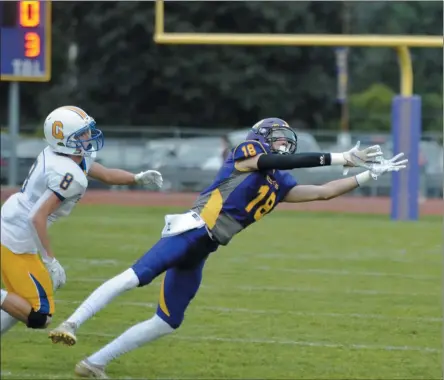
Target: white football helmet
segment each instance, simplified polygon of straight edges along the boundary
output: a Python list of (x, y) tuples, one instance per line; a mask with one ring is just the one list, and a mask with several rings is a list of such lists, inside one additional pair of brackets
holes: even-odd
[(95, 120), (80, 108), (73, 106), (63, 106), (52, 111), (47, 117), (44, 123), (44, 129), (45, 139), (55, 152), (71, 155), (86, 156), (101, 149), (104, 144), (104, 137), (102, 131), (95, 128)]

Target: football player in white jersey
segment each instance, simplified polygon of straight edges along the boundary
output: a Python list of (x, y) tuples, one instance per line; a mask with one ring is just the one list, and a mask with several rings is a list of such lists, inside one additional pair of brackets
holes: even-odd
[(120, 185), (141, 184), (153, 184), (162, 187), (162, 177), (159, 172), (150, 170), (136, 174), (124, 170), (107, 168), (94, 161), (97, 153), (104, 145), (103, 132), (96, 128), (94, 119), (81, 109), (74, 106), (65, 106), (56, 109), (48, 115), (44, 123), (44, 133), (48, 146), (38, 156), (20, 190), (9, 198), (1, 208), (1, 270), (2, 280), (6, 288), (1, 290), (1, 331), (2, 335), (20, 320), (30, 328), (45, 328), (50, 322), (55, 309), (53, 292), (64, 285), (66, 281), (65, 272), (51, 247), (47, 228), (60, 217), (69, 215), (77, 202), (83, 197), (88, 185), (88, 176), (108, 184)]

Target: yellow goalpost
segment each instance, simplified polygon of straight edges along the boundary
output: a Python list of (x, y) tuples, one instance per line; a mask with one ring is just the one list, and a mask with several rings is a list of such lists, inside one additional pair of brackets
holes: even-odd
[(321, 34), (265, 34), (235, 33), (226, 34), (218, 33), (187, 33), (165, 32), (164, 27), (164, 0), (156, 0), (155, 7), (155, 26), (154, 41), (158, 44), (205, 45), (284, 46), (377, 47), (394, 48), (398, 54), (400, 71), (400, 94), (393, 99), (392, 112), (392, 129), (394, 153), (401, 151), (405, 152), (409, 159), (409, 169), (392, 174), (392, 202), (391, 217), (395, 220), (417, 220), (419, 216), (418, 192), (419, 188), (419, 169), (418, 165), (419, 149), (419, 143), (421, 135), (421, 99), (413, 93), (413, 69), (409, 48), (443, 48), (444, 36), (398, 35), (343, 35)]

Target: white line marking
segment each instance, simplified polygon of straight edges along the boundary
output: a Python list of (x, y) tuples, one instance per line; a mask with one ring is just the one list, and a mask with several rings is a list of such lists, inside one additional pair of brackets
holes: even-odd
[(440, 277), (431, 275), (413, 274), (396, 273), (388, 272), (369, 272), (341, 270), (333, 270), (318, 268), (306, 268), (302, 269), (284, 268), (274, 268), (267, 266), (262, 266), (254, 268), (258, 270), (283, 272), (317, 274), (330, 275), (353, 276), (361, 276), (384, 277), (394, 277), (410, 279), (431, 279), (435, 280), (440, 279)]
[[(258, 314), (288, 315), (301, 316), (318, 316), (336, 318), (354, 318), (363, 319), (386, 320), (390, 320), (394, 321), (401, 320), (412, 321), (435, 322), (443, 323), (443, 318), (433, 317), (420, 317), (398, 316), (390, 316), (375, 314), (347, 313), (317, 312), (272, 309), (268, 310), (241, 308), (233, 308), (214, 306), (192, 306), (193, 309), (200, 310), (213, 311), (223, 313), (235, 313)], [(125, 301), (118, 304), (121, 306), (125, 306), (144, 307), (152, 309), (157, 309), (157, 303), (149, 303)], [(73, 304), (79, 304), (84, 301), (78, 301), (56, 300), (56, 303)]]
[(407, 296), (414, 296), (429, 297), (437, 296), (441, 295), (437, 293), (423, 292), (395, 292), (374, 290), (356, 289), (334, 290), (318, 288), (302, 287), (286, 287), (264, 286), (257, 286), (242, 285), (234, 288), (247, 291), (264, 291), (287, 292), (301, 292), (325, 294), (330, 293), (356, 294), (365, 295), (384, 295)]
[(76, 262), (81, 264), (85, 264), (89, 266), (110, 266), (110, 265), (114, 266), (126, 263), (124, 262), (119, 260), (109, 259), (71, 259), (67, 258), (69, 259), (65, 259), (62, 261)]
[[(254, 258), (269, 259), (282, 259), (298, 261), (354, 261), (352, 262), (373, 261), (403, 263), (408, 263), (425, 265), (435, 265), (439, 263), (439, 258), (436, 257), (437, 260), (431, 260), (430, 255), (423, 257), (418, 257), (417, 259), (402, 257), (393, 257), (389, 255), (378, 255), (374, 254), (364, 255), (349, 254), (343, 255), (327, 254), (309, 253), (305, 254), (301, 253), (294, 254), (272, 253), (266, 254), (258, 254), (254, 256)], [(238, 258), (241, 258), (245, 255), (243, 255)], [(249, 257), (253, 257), (251, 254)]]
[(1, 376), (2, 380), (3, 378), (20, 379), (53, 379), (76, 379), (75, 375), (65, 375), (45, 374), (47, 373), (39, 374), (35, 374), (20, 372), (13, 372), (9, 371), (5, 373), (1, 372), (0, 376)]
[[(299, 269), (295, 268), (284, 268), (265, 266), (259, 266), (252, 269), (258, 270), (295, 273), (316, 274), (330, 275), (353, 276), (389, 277), (393, 277), (409, 279), (434, 280), (440, 279), (439, 276), (420, 274), (412, 274), (389, 272), (375, 272), (361, 271), (339, 270), (319, 268), (303, 268)], [(105, 266), (114, 265), (112, 266), (122, 265), (131, 266), (134, 262), (116, 260), (112, 260), (104, 259), (106, 260), (94, 259), (69, 259), (69, 258), (64, 261), (71, 261), (94, 266)], [(237, 261), (241, 262), (243, 260), (231, 259)]]
[[(238, 263), (247, 262), (256, 259), (268, 259), (272, 260), (279, 259), (283, 259), (295, 261), (336, 261), (345, 262), (350, 261), (354, 262), (371, 261), (378, 261), (396, 263), (405, 263), (425, 265), (435, 265), (440, 263), (438, 255), (435, 260), (431, 259), (430, 254), (425, 254), (420, 257), (406, 257), (405, 252), (400, 256), (399, 252), (394, 252), (394, 255), (386, 254), (365, 253), (353, 254), (330, 254), (308, 253), (261, 253), (255, 252), (253, 253), (243, 253), (242, 255), (233, 257), (230, 255), (226, 257), (228, 262)], [(103, 262), (105, 267), (110, 261), (117, 265), (131, 265), (133, 262), (122, 260), (104, 260), (99, 258), (95, 259), (69, 258), (65, 258), (64, 261), (72, 261), (100, 266), (100, 263)], [(119, 250), (123, 251), (134, 250), (132, 251), (140, 250), (140, 245), (129, 244), (124, 246), (119, 246)], [(142, 248), (141, 255), (143, 250), (149, 249)]]
[(258, 344), (292, 345), (313, 347), (332, 348), (339, 348), (373, 350), (396, 351), (410, 351), (429, 352), (433, 353), (438, 352), (442, 351), (439, 349), (427, 347), (403, 346), (389, 346), (377, 345), (355, 344), (327, 343), (329, 342), (317, 342), (270, 339), (253, 339), (231, 338), (225, 338), (206, 336), (208, 337), (195, 337), (179, 336), (175, 339), (194, 341), (213, 341), (235, 343)]
[[(412, 351), (432, 353), (438, 353), (442, 351), (436, 348), (412, 346), (372, 345), (364, 344), (348, 344), (324, 342), (298, 341), (292, 340), (271, 339), (267, 338), (226, 338), (214, 336), (185, 336), (173, 334), (170, 337), (173, 339), (198, 342), (208, 341), (232, 343), (251, 344), (289, 345), (325, 348), (341, 348), (353, 350), (367, 350), (390, 351)], [(85, 336), (91, 336), (116, 338), (119, 334), (99, 333), (96, 332), (82, 333), (81, 332), (76, 335)], [(46, 331), (38, 330), (14, 330), (14, 333), (21, 333), (25, 332), (38, 333), (47, 333)]]
[[(259, 292), (267, 291), (278, 292), (305, 293), (328, 294), (332, 293), (341, 294), (354, 294), (374, 296), (383, 295), (405, 296), (436, 297), (441, 295), (440, 293), (426, 292), (402, 292), (382, 291), (371, 289), (345, 289), (335, 290), (318, 288), (304, 287), (287, 287), (265, 286), (242, 285), (236, 286), (225, 286), (221, 287), (202, 284), (200, 288), (208, 290), (226, 290), (231, 289), (235, 291), (252, 292), (258, 291)], [(80, 277), (68, 277), (68, 281), (71, 282), (103, 283), (112, 278)], [(153, 283), (149, 286), (160, 286), (160, 283)]]
[[(66, 379), (64, 380), (71, 379), (80, 379), (76, 375), (72, 375), (50, 374), (44, 373), (34, 374), (22, 372), (13, 372), (9, 371), (4, 373), (0, 371), (0, 378), (23, 379)], [(136, 380), (151, 380), (154, 378), (145, 378), (139, 377), (135, 378), (125, 377), (119, 377), (119, 379)], [(194, 377), (180, 377), (174, 376), (174, 380), (194, 380), (200, 378)], [(171, 380), (173, 377), (156, 377), (155, 380)]]

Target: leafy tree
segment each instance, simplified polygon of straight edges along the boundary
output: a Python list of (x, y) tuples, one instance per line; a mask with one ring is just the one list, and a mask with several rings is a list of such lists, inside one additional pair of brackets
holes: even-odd
[[(335, 100), (336, 81), (334, 49), (325, 47), (191, 46), (158, 45), (153, 42), (154, 3), (150, 2), (53, 2), (53, 72), (51, 82), (44, 84), (21, 83), (22, 124), (40, 123), (49, 111), (62, 104), (75, 104), (85, 108), (103, 125), (151, 125), (207, 127), (238, 127), (250, 125), (261, 118), (273, 115), (293, 120), (310, 128), (323, 128), (338, 125), (339, 107)], [(165, 4), (166, 14), (165, 29), (172, 32), (313, 33), (342, 33), (344, 2), (169, 2)], [(351, 33), (442, 34), (442, 2), (353, 2), (349, 4)], [(354, 48), (350, 50), (349, 72), (351, 96), (361, 94), (376, 84), (376, 93), (382, 91), (378, 84), (382, 83), (393, 93), (397, 93), (399, 86), (399, 70), (394, 49)], [(442, 129), (442, 72), (442, 49), (412, 49), (415, 78), (415, 92), (424, 98), (424, 115), (433, 115), (438, 121), (429, 125)], [(7, 82), (0, 84), (0, 123), (6, 123)], [(353, 108), (351, 116), (362, 118), (369, 113), (363, 107)], [(78, 46), (78, 54), (75, 60), (68, 58), (71, 46)], [(390, 104), (383, 110), (387, 120)], [(387, 123), (380, 121), (380, 128), (388, 128)]]

